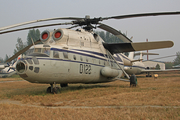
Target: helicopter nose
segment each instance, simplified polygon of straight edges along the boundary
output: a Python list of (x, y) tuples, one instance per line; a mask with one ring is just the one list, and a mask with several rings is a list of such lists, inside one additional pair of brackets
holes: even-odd
[(19, 61), (16, 65), (16, 69), (18, 74), (20, 74), (24, 73), (27, 69), (27, 65), (25, 61)]

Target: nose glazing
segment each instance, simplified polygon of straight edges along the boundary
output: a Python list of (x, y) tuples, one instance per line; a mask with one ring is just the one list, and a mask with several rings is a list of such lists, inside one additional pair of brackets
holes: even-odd
[(24, 73), (26, 71), (27, 67), (26, 63), (24, 62), (26, 61), (19, 61), (16, 66), (16, 69), (18, 73)]

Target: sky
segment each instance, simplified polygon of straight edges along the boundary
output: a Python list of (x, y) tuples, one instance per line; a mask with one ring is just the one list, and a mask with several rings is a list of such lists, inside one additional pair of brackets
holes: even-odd
[[(142, 13), (163, 12), (167, 12), (180, 11), (180, 0), (110, 0), (63, 0), (65, 1), (56, 0), (0, 0), (0, 28), (11, 25), (34, 20), (59, 17), (84, 17), (90, 14), (91, 18), (98, 17), (107, 17), (121, 15)], [(149, 56), (149, 59), (173, 55), (180, 51), (179, 47), (180, 43), (180, 15), (175, 15), (171, 16), (165, 16), (147, 17), (133, 18), (117, 20), (112, 19), (108, 20), (102, 22), (124, 33), (126, 33), (129, 38), (133, 36), (132, 42), (145, 42), (147, 38), (149, 42), (150, 41), (157, 41), (170, 40), (174, 42), (174, 46), (171, 48), (160, 49), (154, 50), (150, 50), (148, 52), (159, 53), (159, 56)], [(21, 38), (25, 43), (27, 40), (28, 29), (24, 31), (22, 31), (0, 35), (0, 57), (5, 58), (5, 55), (12, 56), (14, 50), (17, 43), (17, 37)], [(158, 59), (158, 61), (171, 62), (176, 58), (171, 56), (170, 58)], [(52, 26), (54, 27), (41, 28), (40, 30), (41, 32), (47, 29), (56, 29), (60, 27), (67, 27), (65, 26)], [(49, 23), (64, 22), (62, 21), (53, 21), (49, 22), (44, 22), (43, 24)], [(40, 25), (38, 23), (31, 25)], [(147, 57), (143, 57), (145, 61)]]

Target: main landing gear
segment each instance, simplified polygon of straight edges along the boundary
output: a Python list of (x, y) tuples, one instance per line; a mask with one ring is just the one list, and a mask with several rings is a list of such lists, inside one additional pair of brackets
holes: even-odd
[(148, 72), (146, 76), (147, 77), (152, 77), (152, 75)]
[(54, 81), (55, 87), (53, 87), (53, 84), (50, 84), (51, 86), (47, 88), (47, 93), (55, 93), (56, 94), (60, 92), (60, 87), (56, 87), (56, 83)]
[(133, 73), (130, 77), (130, 88), (131, 86), (134, 87), (135, 86), (136, 88), (137, 83), (137, 79), (135, 75)]
[[(47, 93), (56, 93), (54, 94), (60, 93), (60, 87), (56, 87), (56, 83), (54, 82), (55, 87), (53, 87), (53, 84), (50, 84), (51, 86), (47, 88)], [(68, 86), (67, 82), (66, 84), (60, 84), (61, 88), (64, 87), (68, 87)]]

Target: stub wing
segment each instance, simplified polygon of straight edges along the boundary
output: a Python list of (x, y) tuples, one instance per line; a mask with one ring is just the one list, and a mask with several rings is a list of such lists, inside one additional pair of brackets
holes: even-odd
[(171, 41), (157, 41), (155, 42), (146, 42), (130, 43), (103, 43), (103, 46), (112, 53), (116, 53), (129, 52), (135, 51), (150, 50), (155, 49), (168, 48), (173, 46), (175, 44)]

